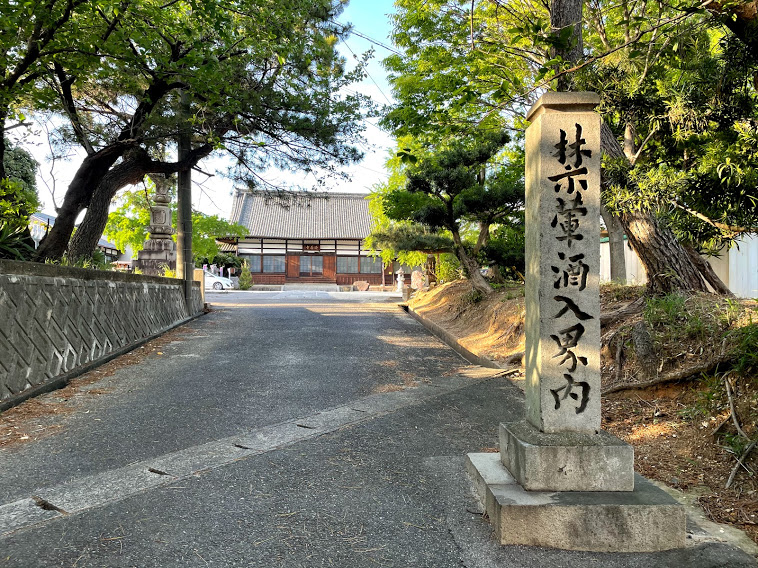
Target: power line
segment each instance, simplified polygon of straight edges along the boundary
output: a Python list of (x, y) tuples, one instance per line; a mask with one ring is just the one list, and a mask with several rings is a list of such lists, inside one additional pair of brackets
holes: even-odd
[(386, 50), (398, 55), (402, 55), (402, 53), (393, 48), (388, 46), (385, 44), (366, 35), (361, 33), (354, 29), (352, 29), (351, 32), (352, 34), (365, 39), (373, 44), (383, 48)]
[(332, 19), (331, 22), (335, 24), (343, 27), (343, 32), (349, 28), (349, 33), (353, 34), (366, 40), (373, 44), (382, 48), (390, 52), (398, 55), (402, 55), (402, 53), (394, 48), (389, 46), (384, 43), (358, 31), (354, 27), (350, 27), (352, 24), (345, 24)]
[[(368, 71), (369, 70), (365, 70), (366, 74), (371, 80), (390, 105), (393, 103), (389, 98), (384, 92)], [(356, 60), (360, 59), (345, 41), (344, 44), (347, 48), (353, 55)]]

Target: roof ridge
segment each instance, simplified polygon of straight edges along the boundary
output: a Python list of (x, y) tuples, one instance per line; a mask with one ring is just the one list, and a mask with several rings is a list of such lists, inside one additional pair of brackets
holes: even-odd
[(350, 192), (336, 192), (314, 191), (297, 191), (299, 190), (285, 191), (253, 190), (247, 189), (236, 189), (236, 191), (242, 194), (259, 195), (269, 196), (273, 197), (280, 196), (309, 197), (334, 197), (368, 198), (369, 194)]

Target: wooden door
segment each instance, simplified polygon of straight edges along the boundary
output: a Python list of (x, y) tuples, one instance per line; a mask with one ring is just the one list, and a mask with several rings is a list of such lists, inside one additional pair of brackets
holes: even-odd
[(286, 277), (291, 278), (297, 278), (299, 275), (299, 256), (292, 255), (288, 255), (286, 259)]
[(336, 280), (336, 256), (332, 255), (330, 256), (324, 256), (323, 267), (323, 276), (331, 280)]

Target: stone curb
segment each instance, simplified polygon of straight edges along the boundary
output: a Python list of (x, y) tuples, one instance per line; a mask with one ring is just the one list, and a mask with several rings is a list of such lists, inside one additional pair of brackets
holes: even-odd
[(425, 318), (413, 310), (406, 304), (398, 304), (402, 309), (417, 321), (422, 324), (425, 328), (441, 340), (465, 359), (473, 364), (479, 365), (483, 367), (495, 369), (507, 369), (511, 367), (505, 367), (494, 361), (486, 357), (477, 355), (460, 344), (455, 336), (448, 332), (438, 325)]
[(69, 384), (73, 379), (86, 373), (116, 358), (128, 353), (154, 339), (205, 314), (205, 310), (191, 316), (173, 324), (164, 329), (149, 336), (115, 350), (104, 356), (80, 366), (49, 381), (26, 390), (10, 398), (0, 402), (0, 413), (20, 404), (30, 398), (46, 393), (63, 388)]

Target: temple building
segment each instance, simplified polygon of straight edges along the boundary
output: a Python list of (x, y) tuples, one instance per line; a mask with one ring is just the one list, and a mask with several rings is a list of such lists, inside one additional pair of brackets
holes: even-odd
[(339, 285), (351, 285), (357, 281), (365, 281), (373, 285), (392, 284), (393, 279), (392, 266), (383, 269), (380, 257), (369, 255), (364, 240), (371, 233), (372, 221), (365, 195), (341, 193), (294, 193), (236, 190), (230, 222), (248, 227), (248, 237), (218, 239), (225, 243), (224, 250), (247, 260), (255, 284), (318, 283), (333, 283)]

